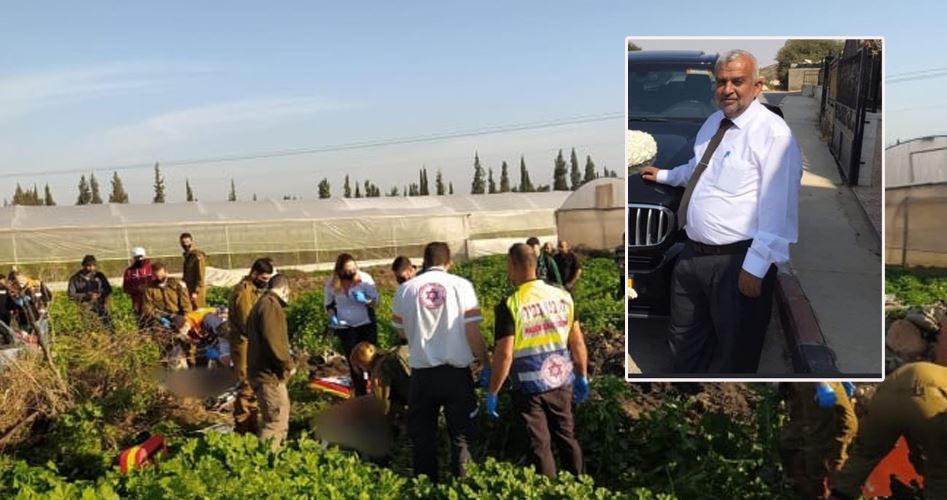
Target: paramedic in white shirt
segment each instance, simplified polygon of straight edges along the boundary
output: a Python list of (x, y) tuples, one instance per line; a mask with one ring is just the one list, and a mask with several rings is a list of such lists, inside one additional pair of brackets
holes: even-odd
[[(725, 54), (718, 60), (715, 72), (715, 97), (721, 110), (708, 117), (696, 136), (694, 156), (688, 163), (669, 170), (646, 166), (640, 173), (643, 179), (676, 186), (688, 186), (678, 213), (690, 242), (677, 262), (672, 276), (670, 342), (676, 373), (708, 373), (714, 361), (713, 373), (757, 373), (764, 338), (770, 318), (777, 264), (789, 261), (789, 244), (797, 242), (799, 191), (801, 176), (801, 153), (786, 123), (757, 100), (763, 86), (755, 58), (747, 51), (735, 50)], [(709, 152), (704, 171), (699, 167), (715, 138), (719, 145)]]
[(470, 447), (477, 436), (476, 420), (478, 408), (474, 381), (470, 366), (476, 355), (482, 367), (491, 366), (485, 342), (479, 329), (482, 313), (472, 284), (462, 277), (447, 273), (451, 265), (450, 250), (445, 242), (431, 242), (424, 249), (424, 272), (400, 285), (395, 293), (392, 316), (392, 323), (402, 337), (406, 337), (409, 348), (409, 364), (412, 370), (407, 420), (408, 433), (413, 443), (413, 467), (415, 475), (426, 474), (434, 482), (438, 478), (437, 447), (437, 427), (438, 415), (443, 407), (451, 442), (451, 469), (454, 476), (463, 476), (465, 463), (471, 459)]

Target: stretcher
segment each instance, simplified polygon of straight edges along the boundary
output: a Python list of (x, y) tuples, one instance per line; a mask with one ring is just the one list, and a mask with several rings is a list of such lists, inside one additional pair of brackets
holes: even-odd
[(911, 487), (914, 482), (919, 488), (923, 488), (923, 479), (914, 468), (909, 458), (909, 449), (905, 437), (900, 437), (891, 452), (880, 462), (869, 476), (862, 488), (863, 494), (867, 497), (889, 497), (894, 494), (892, 484), (896, 480)]

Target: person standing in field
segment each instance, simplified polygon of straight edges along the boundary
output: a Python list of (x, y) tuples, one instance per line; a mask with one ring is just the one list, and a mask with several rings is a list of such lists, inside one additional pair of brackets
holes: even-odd
[(103, 273), (96, 271), (96, 258), (92, 255), (86, 255), (82, 261), (82, 268), (69, 279), (67, 293), (70, 299), (87, 308), (96, 314), (104, 327), (111, 331), (112, 327), (108, 306), (112, 290), (108, 279)]
[(423, 264), (426, 271), (400, 285), (395, 295), (392, 314), (392, 324), (403, 338), (407, 339), (409, 352), (408, 359), (411, 371), (407, 421), (408, 433), (413, 444), (413, 470), (415, 475), (426, 475), (433, 481), (438, 481), (437, 439), (438, 415), (443, 407), (451, 444), (451, 471), (454, 476), (464, 476), (465, 464), (471, 460), (470, 447), (477, 438), (476, 420), (478, 409), (471, 366), (475, 355), (483, 368), (481, 378), (489, 374), (489, 357), (483, 337), (479, 330), (482, 314), (473, 286), (467, 279), (448, 273), (452, 264), (449, 246), (443, 242), (432, 242), (425, 247)]
[[(343, 354), (347, 360), (351, 359), (352, 350), (359, 342), (368, 342), (377, 345), (377, 326), (374, 309), (379, 297), (374, 281), (370, 274), (359, 270), (354, 258), (346, 252), (337, 257), (332, 276), (326, 281), (324, 289), (324, 303), (326, 311), (330, 318), (330, 328), (340, 340)], [(367, 385), (365, 379), (357, 374), (350, 365), (350, 373), (352, 378), (355, 395), (360, 396), (367, 394)]]
[(565, 240), (558, 241), (558, 251), (555, 255), (554, 258), (561, 276), (565, 289), (571, 293), (574, 293), (576, 284), (582, 273), (578, 256), (572, 252), (568, 242)]
[(179, 239), (181, 248), (183, 249), (183, 268), (182, 279), (189, 291), (189, 298), (193, 308), (197, 308), (206, 307), (206, 257), (205, 253), (195, 247), (191, 233), (182, 233)]
[(540, 246), (539, 238), (531, 237), (525, 242), (533, 251), (537, 259), (537, 276), (544, 281), (549, 284), (558, 286), (562, 286), (562, 279), (557, 265), (555, 259)]
[(582, 403), (589, 395), (587, 372), (587, 350), (580, 326), (574, 315), (574, 305), (570, 294), (561, 288), (549, 285), (537, 277), (535, 252), (525, 244), (514, 244), (507, 254), (507, 272), (517, 290), (495, 307), (495, 339), (494, 358), (486, 401), (487, 414), (498, 419), (498, 394), (508, 376), (513, 382), (512, 400), (515, 411), (527, 430), (533, 462), (541, 474), (554, 478), (557, 470), (552, 448), (554, 441), (566, 470), (577, 476), (584, 471), (581, 448), (575, 436), (572, 402)]
[(268, 291), (263, 294), (252, 308), (247, 324), (248, 350), (248, 375), (259, 402), (262, 422), (257, 436), (264, 440), (271, 439), (271, 446), (274, 451), (280, 448), (288, 433), (289, 425), (290, 401), (286, 382), (297, 372), (289, 350), (288, 327), (284, 310), (289, 300), (290, 288), (288, 279), (283, 275), (276, 275), (271, 278)]
[(134, 247), (131, 252), (132, 262), (130, 266), (125, 269), (123, 276), (123, 291), (131, 298), (132, 302), (133, 310), (136, 316), (140, 318), (142, 314), (143, 299), (145, 290), (151, 281), (153, 272), (150, 260), (146, 258), (146, 253), (144, 247)]
[(260, 297), (266, 290), (274, 270), (272, 263), (268, 258), (260, 258), (254, 262), (248, 274), (232, 289), (229, 300), (229, 338), (234, 371), (239, 381), (236, 400), (233, 407), (234, 429), (238, 434), (257, 433), (259, 406), (247, 373), (248, 337), (247, 326), (252, 308)]

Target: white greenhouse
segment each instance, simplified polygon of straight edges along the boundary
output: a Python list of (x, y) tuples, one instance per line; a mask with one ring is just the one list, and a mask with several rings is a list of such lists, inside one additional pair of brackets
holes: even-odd
[(176, 268), (181, 255), (177, 237), (184, 231), (193, 234), (197, 247), (208, 253), (209, 266), (227, 269), (246, 269), (254, 258), (265, 255), (274, 258), (280, 267), (331, 263), (340, 252), (350, 252), (360, 261), (389, 260), (398, 255), (420, 258), (422, 246), (431, 241), (447, 241), (459, 259), (505, 252), (510, 244), (534, 235), (543, 239), (556, 238), (556, 212), (570, 192), (551, 192), (347, 199), (341, 198), (307, 201), (280, 201), (64, 206), (43, 207), (19, 206), (0, 208), (0, 268), (21, 267), (50, 281), (65, 280), (85, 254), (96, 255), (101, 269), (111, 276), (119, 275), (133, 247), (144, 246), (152, 259), (164, 260)]

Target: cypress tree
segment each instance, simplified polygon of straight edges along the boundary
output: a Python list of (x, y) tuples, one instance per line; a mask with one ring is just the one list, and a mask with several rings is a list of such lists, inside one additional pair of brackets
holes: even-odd
[(497, 189), (493, 174), (492, 168), (488, 168), (488, 193), (493, 194), (497, 192)]
[(567, 167), (562, 154), (562, 150), (560, 149), (557, 156), (554, 161), (553, 189), (559, 191), (569, 190), (567, 179)]
[(154, 181), (153, 186), (154, 192), (153, 203), (165, 203), (165, 192), (164, 179), (160, 173), (159, 164), (156, 162), (154, 166)]
[(349, 175), (346, 175), (345, 177), (343, 189), (343, 197), (346, 198), (351, 198), (352, 196), (352, 191), (350, 183)]
[(570, 181), (572, 190), (576, 190), (582, 183), (582, 179), (581, 175), (579, 171), (579, 166), (577, 157), (574, 146), (571, 151), (570, 160)]
[(129, 200), (128, 194), (125, 192), (122, 181), (117, 173), (118, 172), (113, 172), (113, 176), (111, 180), (111, 192), (109, 196), (109, 203), (127, 204)]
[(510, 191), (510, 185), (507, 161), (502, 161), (500, 181), (499, 192), (503, 193)]
[(230, 191), (228, 197), (228, 201), (232, 202), (236, 202), (237, 200), (237, 194), (235, 186), (235, 182), (233, 178), (231, 178), (230, 189)]
[(442, 174), (439, 169), (436, 174), (436, 195), (445, 195), (445, 186), (443, 180)]
[(90, 204), (102, 204), (103, 201), (100, 195), (99, 184), (93, 172), (90, 176), (91, 197)]
[(331, 197), (331, 193), (330, 184), (327, 178), (323, 178), (320, 182), (318, 186), (318, 194), (320, 199), (327, 199)]
[(47, 182), (44, 189), (44, 204), (47, 206), (55, 206), (56, 204), (53, 198), (50, 187)]
[(186, 201), (189, 202), (196, 202), (197, 200), (194, 195), (192, 187), (189, 182), (189, 179), (186, 178)]
[(587, 156), (583, 181), (583, 184), (591, 181), (597, 179), (597, 174), (595, 170), (595, 165), (591, 158), (589, 154)]
[(85, 175), (83, 174), (81, 177), (78, 187), (78, 191), (79, 191), (76, 203), (76, 205), (86, 205), (90, 203), (92, 199), (92, 195), (90, 187)]
[(535, 189), (530, 179), (528, 171), (525, 164), (525, 159), (521, 154), (520, 169), (520, 179), (519, 192), (534, 192)]
[(474, 170), (474, 174), (471, 189), (471, 194), (483, 194), (485, 191), (485, 185), (484, 172), (480, 162), (478, 153), (475, 153)]

